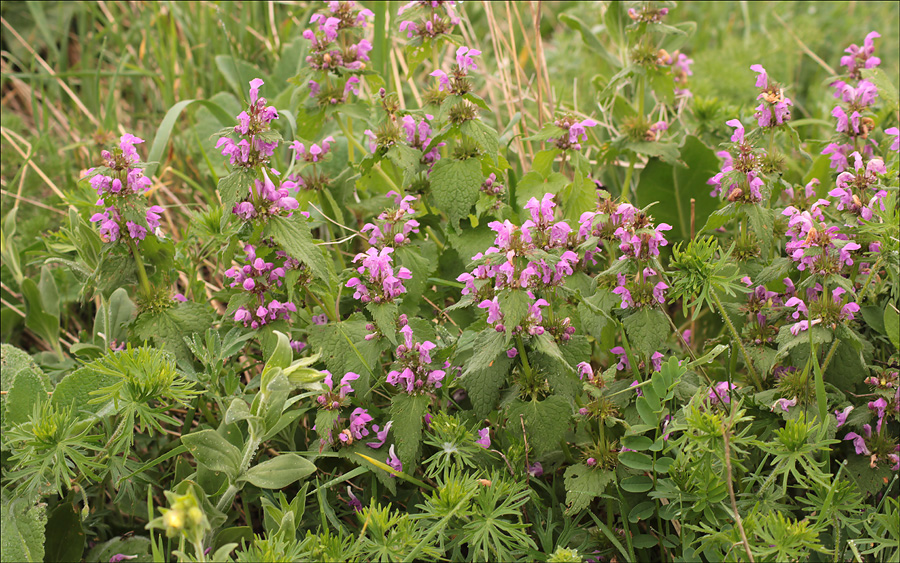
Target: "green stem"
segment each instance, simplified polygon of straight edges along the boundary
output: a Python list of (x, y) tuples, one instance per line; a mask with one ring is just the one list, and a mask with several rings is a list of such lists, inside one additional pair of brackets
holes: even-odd
[(839, 344), (839, 339), (835, 338), (822, 364), (821, 369), (823, 375), (834, 355)]
[(323, 311), (328, 317), (331, 322), (338, 322), (332, 309), (325, 306), (320, 299), (317, 298), (314, 293), (311, 292), (308, 286), (303, 286), (309, 296), (318, 304)]
[(879, 256), (874, 265), (870, 268), (870, 272), (866, 279), (858, 298), (858, 303), (863, 303), (864, 298), (867, 293), (870, 286), (873, 277), (877, 271), (882, 261), (883, 256)]
[(347, 128), (347, 127), (339, 117), (336, 117), (337, 124), (348, 141), (348, 158), (351, 163), (353, 155), (351, 147), (356, 147), (364, 156), (367, 152), (358, 140), (354, 138)]
[(727, 312), (724, 308), (716, 291), (712, 290), (711, 292), (718, 310), (725, 321), (728, 328), (731, 333), (733, 338), (738, 345), (741, 351), (754, 384), (758, 391), (763, 391), (761, 382), (747, 351), (730, 318)]
[(144, 264), (139, 250), (133, 239), (129, 238), (125, 238), (135, 260), (140, 286), (144, 297), (149, 298), (152, 293), (151, 288)]
[(633, 173), (637, 158), (637, 153), (632, 153), (628, 169), (626, 173), (625, 179), (622, 186), (622, 191), (621, 196), (624, 202), (629, 202), (629, 195), (631, 191), (630, 186)]
[(523, 341), (520, 334), (516, 336), (517, 342), (517, 346), (522, 363), (530, 383), (533, 385), (533, 373), (528, 360), (527, 355)]

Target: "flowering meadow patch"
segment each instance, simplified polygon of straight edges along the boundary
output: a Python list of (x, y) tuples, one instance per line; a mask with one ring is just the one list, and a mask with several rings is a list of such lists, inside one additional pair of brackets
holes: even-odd
[[(753, 50), (751, 60), (727, 63), (739, 81), (728, 104), (709, 97), (702, 25), (680, 19), (675, 2), (598, 2), (576, 7), (446, 1), (397, 3), (340, 1), (247, 6), (247, 20), (230, 5), (161, 4), (137, 50), (126, 44), (113, 79), (156, 80), (163, 106), (132, 122), (124, 89), (108, 103), (92, 137), (58, 149), (67, 159), (59, 188), (30, 156), (47, 148), (36, 141), (12, 175), (4, 162), (2, 194), (16, 200), (2, 222), (2, 377), (2, 557), (4, 561), (819, 561), (893, 561), (900, 557), (900, 238), (897, 49), (870, 29), (839, 53), (815, 53), (774, 13), (826, 80), (817, 81)], [(76, 95), (89, 95), (84, 73), (60, 71), (33, 96)], [(169, 74), (137, 72), (149, 48), (160, 61), (171, 59), (181, 40), (190, 48)], [(26, 69), (3, 61), (4, 105), (25, 88)], [(34, 174), (60, 192), (52, 206), (23, 189)], [(55, 214), (43, 233), (19, 218), (26, 205)], [(182, 91), (175, 83), (208, 84), (200, 71), (217, 72), (219, 88)], [(43, 7), (29, 7), (37, 34), (47, 34)], [(3, 139), (21, 141), (4, 117)], [(549, 15), (565, 37), (543, 31)]]

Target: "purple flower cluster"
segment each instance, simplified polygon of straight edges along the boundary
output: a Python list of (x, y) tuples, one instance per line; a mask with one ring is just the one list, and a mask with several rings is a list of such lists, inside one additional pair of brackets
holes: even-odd
[(234, 279), (229, 287), (239, 287), (256, 298), (255, 306), (242, 306), (235, 312), (234, 320), (254, 329), (280, 319), (289, 320), (291, 312), (296, 312), (296, 306), (290, 302), (283, 303), (275, 299), (268, 300), (267, 294), (272, 287), (281, 287), (285, 272), (284, 267), (276, 267), (274, 263), (265, 261), (256, 256), (256, 249), (248, 244), (245, 248), (247, 264), (241, 267), (234, 266), (225, 272), (225, 276)]
[[(461, 274), (456, 280), (466, 284), (461, 294), (473, 296), (479, 307), (488, 311), (488, 320), (499, 332), (508, 329), (502, 322), (504, 316), (500, 307), (500, 291), (525, 289), (532, 302), (524, 319), (516, 327), (509, 327), (514, 334), (540, 335), (547, 331), (556, 338), (567, 341), (575, 331), (569, 318), (545, 320), (540, 309), (549, 303), (536, 295), (538, 291), (548, 290), (563, 283), (567, 277), (573, 274), (580, 261), (578, 254), (571, 250), (578, 244), (569, 225), (564, 221), (555, 222), (553, 195), (547, 192), (542, 199), (532, 198), (524, 205), (531, 217), (519, 227), (508, 221), (493, 221), (487, 225), (496, 233), (494, 244), (483, 253), (476, 254), (471, 260), (478, 262), (473, 271)], [(560, 258), (554, 263), (536, 255), (553, 252)]]
[(829, 195), (838, 199), (837, 209), (849, 212), (867, 220), (872, 220), (875, 206), (878, 205), (880, 209), (884, 211), (883, 199), (887, 196), (887, 191), (873, 186), (878, 182), (877, 176), (887, 172), (884, 162), (880, 159), (874, 157), (863, 166), (863, 159), (858, 151), (851, 154), (854, 160), (854, 172), (847, 170), (837, 176), (835, 189), (829, 191)]
[(661, 21), (663, 17), (668, 14), (668, 8), (658, 8), (648, 3), (639, 10), (635, 8), (629, 8), (627, 13), (632, 20), (638, 23), (657, 23)]
[(427, 152), (425, 152), (432, 140), (433, 129), (429, 121), (433, 120), (434, 116), (426, 114), (422, 120), (417, 122), (415, 118), (411, 115), (405, 115), (401, 121), (401, 127), (406, 136), (406, 141), (408, 145), (425, 153), (421, 159), (421, 163), (430, 165), (437, 161), (441, 158), (438, 148), (447, 144), (440, 142), (433, 147)]
[(873, 31), (866, 35), (862, 48), (853, 44), (844, 51), (849, 54), (841, 57), (840, 62), (841, 66), (846, 67), (851, 78), (857, 79), (861, 78), (860, 69), (870, 69), (879, 66), (881, 62), (880, 58), (874, 56), (874, 39), (881, 37), (879, 33)]
[(216, 145), (217, 149), (221, 148), (223, 155), (229, 157), (231, 166), (251, 168), (261, 165), (267, 165), (269, 160), (278, 144), (278, 140), (270, 138), (267, 134), (270, 130), (270, 123), (278, 117), (278, 111), (272, 106), (267, 106), (267, 100), (259, 96), (259, 89), (264, 83), (263, 79), (257, 78), (250, 81), (250, 104), (248, 110), (242, 112), (237, 117), (239, 123), (234, 128), (234, 133), (240, 135), (240, 140), (236, 142), (228, 136), (221, 137)]
[(762, 101), (756, 109), (756, 116), (759, 127), (774, 127), (782, 124), (790, 120), (790, 113), (789, 106), (793, 105), (791, 100), (785, 96), (779, 84), (769, 80), (766, 70), (760, 64), (751, 65), (751, 70), (758, 73), (755, 85), (762, 90), (757, 99)]
[[(265, 180), (256, 179), (250, 189), (249, 198), (236, 204), (232, 209), (233, 213), (243, 220), (248, 221), (252, 219), (265, 220), (271, 216), (291, 216), (294, 210), (299, 207), (298, 201), (290, 195), (290, 186), (283, 182), (280, 188), (276, 188), (264, 170)], [(303, 212), (304, 216), (309, 216), (308, 212)]]
[(375, 222), (367, 222), (360, 230), (369, 236), (368, 243), (374, 247), (380, 249), (390, 246), (398, 247), (410, 242), (409, 234), (418, 233), (420, 224), (417, 220), (409, 218), (417, 212), (410, 206), (419, 199), (414, 196), (401, 196), (394, 191), (390, 191), (386, 196), (393, 199), (394, 203), (399, 206), (395, 209), (388, 209), (379, 214)]
[(103, 212), (96, 213), (90, 218), (91, 222), (99, 223), (101, 239), (105, 242), (114, 242), (125, 236), (138, 242), (144, 240), (148, 231), (156, 232), (160, 225), (160, 214), (164, 211), (162, 207), (155, 205), (147, 207), (144, 198), (151, 185), (150, 179), (144, 176), (135, 146), (145, 141), (131, 134), (125, 134), (120, 137), (119, 147), (110, 151), (104, 149), (101, 153), (105, 166), (88, 169), (85, 176), (89, 178), (89, 182), (96, 191), (98, 196), (97, 205), (105, 208)]
[(743, 124), (737, 119), (732, 119), (725, 123), (735, 129), (730, 141), (734, 144), (734, 156), (729, 151), (721, 151), (716, 154), (723, 159), (722, 170), (706, 182), (714, 187), (710, 194), (714, 198), (726, 192), (728, 202), (740, 201), (750, 203), (759, 203), (763, 198), (761, 189), (764, 185), (763, 181), (758, 175), (756, 168), (759, 164), (759, 155), (745, 138), (745, 130)]
[(451, 33), (454, 27), (460, 23), (460, 19), (455, 12), (456, 1), (450, 0), (419, 0), (410, 2), (400, 8), (397, 15), (402, 17), (405, 13), (408, 19), (402, 19), (399, 26), (399, 31), (406, 33), (408, 39), (417, 38), (421, 41), (427, 39), (432, 39), (438, 36)]
[[(306, 62), (315, 70), (331, 70), (339, 68), (356, 71), (365, 69), (365, 63), (371, 60), (368, 54), (373, 48), (372, 42), (364, 38), (356, 40), (353, 36), (356, 29), (363, 29), (367, 26), (369, 18), (374, 18), (374, 13), (367, 9), (357, 10), (356, 2), (352, 1), (337, 2), (332, 0), (328, 5), (328, 12), (324, 14), (320, 13), (313, 14), (309, 24), (318, 24), (317, 31), (308, 29), (303, 32), (303, 37), (311, 42), (311, 52), (306, 58)], [(345, 37), (338, 41), (340, 32), (348, 30)]]
[[(806, 302), (795, 295), (785, 302), (785, 307), (797, 307), (793, 313), (792, 318), (799, 321), (790, 327), (790, 331), (794, 336), (820, 323), (833, 327), (839, 322), (846, 320), (853, 320), (854, 314), (860, 310), (859, 305), (851, 300), (845, 300), (846, 290), (839, 286), (831, 292), (831, 300), (824, 296), (821, 284), (816, 284), (808, 293)], [(806, 318), (800, 321), (801, 314)]]
[(326, 375), (324, 380), (324, 384), (328, 389), (316, 398), (316, 402), (323, 408), (327, 410), (338, 410), (349, 402), (348, 395), (354, 391), (350, 383), (360, 378), (359, 374), (351, 372), (346, 373), (341, 379), (336, 388), (335, 387), (332, 374), (326, 370), (322, 370)]
[(389, 372), (386, 379), (387, 383), (404, 390), (408, 394), (423, 394), (441, 387), (446, 373), (445, 369), (449, 368), (449, 362), (445, 362), (444, 369), (432, 369), (431, 365), (432, 361), (430, 353), (436, 346), (433, 342), (427, 341), (421, 343), (414, 341), (412, 328), (407, 324), (400, 329), (405, 341), (396, 348), (396, 367)]
[(787, 234), (791, 239), (785, 246), (786, 252), (797, 265), (798, 270), (803, 271), (807, 269), (816, 274), (830, 274), (840, 272), (845, 265), (850, 266), (853, 262), (850, 252), (861, 248), (858, 243), (850, 241), (847, 235), (839, 232), (839, 227), (827, 225), (821, 208), (829, 206), (829, 200), (820, 199), (807, 211), (801, 211), (792, 206), (786, 207), (782, 213), (789, 218)]
[(467, 78), (469, 69), (478, 69), (473, 57), (481, 55), (481, 51), (464, 46), (460, 46), (456, 52), (456, 64), (453, 65), (449, 74), (440, 69), (436, 69), (429, 75), (438, 78), (438, 84), (437, 88), (439, 92), (446, 92), (450, 94), (461, 95), (471, 91), (471, 85)]
[(390, 254), (395, 250), (389, 246), (379, 249), (372, 247), (365, 253), (358, 253), (353, 259), (354, 263), (361, 261), (362, 265), (357, 268), (357, 272), (361, 275), (365, 274), (363, 278), (353, 277), (347, 282), (346, 286), (355, 290), (354, 297), (364, 303), (379, 303), (390, 302), (407, 291), (402, 282), (412, 278), (411, 271), (404, 267), (400, 267), (395, 275)]
[[(777, 327), (769, 323), (770, 317), (776, 314), (783, 303), (782, 295), (776, 292), (770, 291), (763, 285), (759, 285), (751, 290), (748, 295), (747, 304), (740, 309), (748, 315), (748, 321), (744, 326), (743, 331), (750, 341), (757, 345), (774, 342), (778, 331)], [(753, 284), (749, 277), (741, 279), (747, 286), (752, 288)], [(793, 288), (793, 284), (789, 277), (784, 279), (788, 288)], [(794, 295), (791, 289), (789, 297)]]
[(579, 121), (577, 118), (571, 115), (567, 115), (556, 120), (553, 124), (567, 132), (567, 134), (557, 139), (551, 139), (559, 150), (581, 150), (581, 142), (587, 140), (587, 133), (586, 128), (598, 125), (598, 122), (590, 118)]

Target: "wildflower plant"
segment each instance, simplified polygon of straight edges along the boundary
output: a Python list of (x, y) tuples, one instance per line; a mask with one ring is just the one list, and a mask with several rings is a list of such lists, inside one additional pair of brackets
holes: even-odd
[[(738, 79), (724, 102), (706, 96), (724, 90), (692, 36), (698, 29), (673, 2), (610, 2), (595, 7), (417, 1), (403, 4), (332, 1), (309, 6), (246, 6), (245, 29), (234, 35), (227, 5), (218, 10), (229, 52), (213, 58), (220, 74), (195, 72), (206, 54), (192, 43), (209, 16), (202, 6), (174, 6), (117, 78), (145, 80), (133, 67), (152, 55), (164, 73), (153, 83), (168, 111), (154, 137), (116, 108), (145, 107), (141, 123), (155, 121), (157, 103), (106, 105), (92, 150), (86, 136), (59, 152), (73, 159), (100, 157), (76, 182), (51, 181), (53, 160), (23, 151), (21, 175), (3, 179), (2, 198), (17, 196), (2, 222), (2, 335), (35, 353), (3, 345), (0, 401), (3, 559), (112, 561), (451, 560), (880, 560), (893, 554), (900, 461), (898, 126), (889, 29), (872, 32), (816, 68), (836, 71), (818, 83), (763, 53), (727, 62)], [(37, 218), (23, 219), (35, 174), (61, 190), (69, 205), (59, 229), (29, 242)], [(4, 111), (16, 104), (28, 73), (4, 69)], [(169, 79), (165, 46), (187, 44), (178, 80)], [(54, 104), (27, 118), (56, 132)], [(4, 157), (20, 143), (4, 113)], [(81, 96), (92, 86), (80, 79), (63, 90)], [(53, 100), (54, 88), (35, 89), (35, 100)], [(30, 7), (40, 30), (55, 24)], [(82, 74), (57, 72), (60, 86)], [(124, 118), (119, 139), (105, 132)]]

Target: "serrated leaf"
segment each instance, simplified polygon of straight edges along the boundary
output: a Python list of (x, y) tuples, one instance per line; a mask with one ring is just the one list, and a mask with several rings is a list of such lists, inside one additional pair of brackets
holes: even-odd
[[(833, 337), (831, 330), (818, 326), (811, 327), (806, 331), (799, 331), (796, 336), (790, 332), (791, 325), (786, 325), (781, 327), (775, 341), (778, 345), (778, 356), (782, 357), (795, 347), (804, 344), (809, 344), (811, 340), (813, 344), (819, 344), (830, 343)], [(811, 338), (809, 333), (811, 330), (812, 333)]]
[(622, 320), (632, 351), (636, 353), (648, 356), (657, 351), (665, 341), (669, 333), (669, 327), (664, 314), (656, 309), (642, 308)]
[(539, 457), (547, 453), (559, 449), (559, 444), (568, 428), (572, 413), (572, 408), (569, 402), (564, 397), (557, 395), (552, 395), (541, 401), (534, 400), (515, 403), (509, 408), (508, 417), (512, 422), (513, 432), (521, 432), (520, 416), (524, 417), (525, 427), (528, 444), (534, 449), (535, 455)]
[(762, 259), (768, 258), (772, 240), (772, 234), (774, 231), (774, 217), (772, 211), (759, 205), (753, 204), (742, 206), (747, 210), (751, 228), (755, 235), (756, 241), (760, 248)]
[(576, 513), (587, 508), (593, 499), (601, 496), (609, 483), (613, 481), (616, 472), (588, 467), (582, 463), (568, 467), (564, 475), (566, 494), (567, 513)]
[(234, 206), (237, 203), (250, 195), (252, 187), (256, 178), (255, 170), (242, 167), (237, 167), (228, 175), (219, 179), (217, 186), (218, 191), (222, 200), (223, 208), (229, 212)]
[(386, 336), (391, 343), (396, 346), (397, 342), (397, 321), (399, 314), (398, 306), (395, 302), (377, 303), (370, 302), (366, 306), (367, 310), (371, 313), (376, 325), (383, 335)]
[(512, 329), (521, 324), (523, 319), (528, 315), (530, 306), (533, 304), (533, 300), (528, 297), (525, 290), (519, 289), (508, 289), (500, 292), (499, 297), (500, 308), (503, 315), (503, 322), (508, 328)]
[(240, 468), (241, 452), (216, 431), (208, 429), (181, 436), (181, 441), (198, 462), (211, 471), (224, 472), (232, 478), (236, 477)]
[(476, 144), (479, 148), (497, 164), (500, 150), (497, 131), (480, 120), (476, 119), (464, 122), (460, 127), (462, 134)]
[(323, 281), (327, 284), (330, 280), (326, 259), (319, 247), (315, 245), (307, 223), (304, 217), (298, 213), (294, 213), (291, 217), (271, 217), (266, 228), (266, 233), (274, 238), (277, 243), (283, 248), (288, 255), (300, 261), (308, 267), (315, 277)]
[[(524, 206), (532, 197), (540, 201), (547, 192), (556, 195), (566, 187), (570, 182), (566, 176), (557, 172), (552, 172), (548, 174), (546, 178), (537, 172), (529, 172), (522, 177), (516, 186), (516, 202), (520, 208), (524, 208)], [(521, 216), (528, 216), (528, 211), (522, 211)]]
[(4, 561), (43, 563), (44, 559), (45, 528), (47, 519), (44, 503), (33, 507), (25, 498), (15, 498), (4, 488), (2, 494), (2, 504), (0, 504), (0, 557)]
[(152, 342), (173, 353), (180, 364), (191, 364), (193, 357), (191, 351), (184, 341), (184, 337), (203, 332), (210, 327), (213, 321), (213, 313), (208, 305), (189, 301), (162, 310), (144, 313), (138, 316), (133, 326), (134, 333), (138, 339)]
[(420, 161), (422, 157), (422, 153), (418, 150), (403, 144), (393, 144), (387, 151), (385, 155), (396, 168), (403, 173), (403, 185), (406, 186), (411, 182), (418, 170)]
[(358, 373), (362, 377), (354, 382), (355, 396), (364, 397), (368, 392), (371, 384), (372, 372), (378, 362), (385, 345), (378, 339), (366, 341), (365, 337), (369, 332), (365, 327), (367, 323), (359, 313), (345, 321), (337, 323), (328, 323), (324, 325), (310, 325), (308, 341), (313, 350), (320, 350), (322, 359), (331, 373), (338, 379), (348, 372)]
[(435, 164), (430, 175), (430, 183), (433, 197), (438, 208), (447, 214), (450, 223), (454, 230), (459, 231), (458, 226), (460, 219), (467, 217), (472, 206), (476, 203), (484, 177), (482, 171), (480, 162), (475, 159), (460, 160), (442, 159)]
[(430, 397), (426, 395), (415, 395), (399, 394), (392, 397), (390, 410), (397, 455), (404, 467), (409, 468), (414, 467), (421, 455), (422, 431), (424, 423), (424, 417), (427, 412), (430, 401)]
[(414, 244), (402, 246), (394, 250), (395, 265), (405, 267), (410, 270), (412, 278), (403, 282), (407, 291), (403, 296), (403, 301), (400, 306), (402, 311), (412, 316), (417, 312), (422, 302), (421, 297), (424, 293), (428, 285), (428, 279), (437, 270), (438, 260), (432, 259), (438, 255), (437, 248), (433, 241), (418, 241)]
[(466, 390), (469, 398), (472, 403), (475, 415), (480, 418), (487, 416), (495, 407), (500, 395), (500, 390), (506, 382), (507, 377), (513, 362), (505, 353), (496, 356), (492, 363), (479, 369), (467, 371), (460, 382)]
[(892, 111), (897, 111), (900, 107), (900, 97), (897, 89), (890, 77), (882, 70), (878, 68), (861, 69), (861, 72), (864, 78), (876, 86), (880, 96), (886, 103), (888, 108)]
[(265, 489), (281, 489), (299, 480), (304, 479), (316, 471), (316, 466), (308, 460), (294, 453), (286, 453), (263, 462), (249, 469), (240, 479), (249, 482), (253, 485)]

